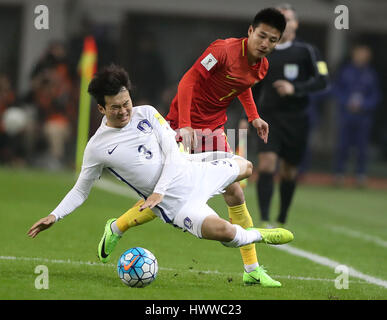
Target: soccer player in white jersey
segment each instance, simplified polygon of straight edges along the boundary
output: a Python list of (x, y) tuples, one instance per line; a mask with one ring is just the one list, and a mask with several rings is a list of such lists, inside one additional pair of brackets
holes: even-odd
[[(99, 110), (104, 116), (100, 126), (87, 145), (84, 154), (82, 169), (75, 185), (51, 213), (34, 224), (27, 233), (32, 238), (72, 212), (86, 200), (95, 180), (101, 176), (103, 169), (106, 169), (145, 199), (141, 209), (150, 208), (164, 221), (189, 232), (199, 238), (221, 241), (227, 247), (238, 247), (253, 243), (283, 244), (293, 240), (293, 234), (285, 229), (260, 229), (254, 228), (244, 229), (221, 218), (207, 204), (208, 199), (214, 195), (220, 193), (231, 183), (247, 178), (252, 173), (252, 164), (241, 157), (223, 153), (224, 158), (211, 161), (191, 161), (190, 156), (181, 154), (175, 140), (175, 133), (154, 107), (148, 105), (133, 107), (129, 92), (130, 84), (128, 74), (119, 66), (112, 65), (104, 68), (95, 75), (89, 86), (89, 92), (96, 98)], [(114, 223), (106, 223), (111, 235), (118, 239), (122, 236)], [(208, 155), (219, 157), (219, 153), (205, 153), (200, 159), (208, 158)], [(112, 253), (108, 248), (103, 248), (102, 252)]]

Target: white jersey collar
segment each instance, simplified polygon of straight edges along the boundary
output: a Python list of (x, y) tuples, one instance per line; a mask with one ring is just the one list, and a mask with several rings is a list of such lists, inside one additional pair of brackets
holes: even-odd
[(275, 48), (277, 50), (283, 50), (288, 48), (292, 45), (293, 41), (289, 41), (279, 44), (277, 44)]

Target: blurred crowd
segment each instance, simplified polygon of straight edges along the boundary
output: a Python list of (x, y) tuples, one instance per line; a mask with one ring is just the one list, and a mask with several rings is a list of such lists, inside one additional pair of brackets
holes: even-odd
[[(19, 167), (26, 166), (38, 167), (51, 170), (58, 170), (73, 167), (75, 158), (79, 95), (80, 76), (78, 72), (78, 65), (82, 49), (83, 37), (79, 36), (66, 44), (57, 40), (51, 43), (34, 66), (30, 74), (30, 83), (28, 92), (22, 96), (18, 96), (8, 74), (0, 73), (0, 165), (7, 165)], [(177, 84), (168, 85), (162, 59), (155, 48), (151, 33), (143, 35), (138, 45), (138, 50), (134, 52), (137, 63), (131, 66), (129, 71), (133, 85), (132, 95), (135, 104), (151, 104), (159, 107), (160, 111), (165, 115), (175, 92)], [(115, 61), (114, 46), (111, 42), (107, 42), (104, 28), (93, 29), (98, 48), (98, 67)], [(90, 136), (94, 133), (99, 125), (101, 117), (94, 107), (95, 101), (91, 105), (90, 126)], [(84, 34), (90, 34), (90, 25), (85, 22)]]
[(0, 132), (1, 137), (0, 154), (0, 162), (20, 166), (28, 165), (45, 167), (49, 169), (59, 169), (69, 164), (71, 160), (67, 156), (71, 147), (70, 142), (76, 131), (78, 89), (76, 79), (71, 78), (65, 47), (61, 42), (52, 42), (35, 66), (30, 74), (30, 89), (23, 97), (18, 97), (11, 85), (7, 75), (1, 75), (0, 92), (0, 113), (2, 121)]
[[(19, 98), (6, 73), (0, 75), (0, 165), (35, 166), (55, 170), (73, 166), (75, 155), (79, 91), (79, 76), (76, 69), (76, 64), (69, 62), (65, 44), (58, 42), (52, 42), (36, 64), (30, 75), (30, 90), (23, 96)], [(366, 176), (369, 139), (372, 128), (374, 112), (382, 100), (378, 76), (371, 63), (372, 55), (371, 48), (363, 44), (352, 47), (351, 58), (336, 71), (330, 70), (331, 83), (329, 89), (320, 94), (314, 95), (311, 100), (311, 115), (312, 124), (317, 122), (315, 108), (322, 100), (334, 99), (336, 107), (337, 130), (336, 145), (332, 165), (332, 171), (336, 176), (336, 182), (340, 184), (352, 151), (356, 153), (356, 166), (355, 173), (359, 182), (363, 182)], [(153, 46), (152, 37), (144, 37), (138, 47), (134, 68), (129, 70), (134, 87), (134, 104), (151, 104), (159, 108), (164, 116), (168, 111), (170, 102), (176, 91), (177, 84), (168, 84), (167, 77), (161, 57)], [(100, 122), (98, 117), (95, 125), (91, 124), (91, 135)], [(305, 171), (308, 166), (308, 153), (303, 164)]]

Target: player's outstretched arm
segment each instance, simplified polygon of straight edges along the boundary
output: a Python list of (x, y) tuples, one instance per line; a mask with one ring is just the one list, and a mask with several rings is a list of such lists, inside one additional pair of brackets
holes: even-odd
[(44, 230), (48, 229), (50, 227), (54, 224), (56, 220), (55, 216), (50, 214), (50, 215), (47, 216), (43, 218), (38, 221), (29, 229), (28, 233), (27, 233), (29, 237), (34, 238), (35, 238), (37, 234)]

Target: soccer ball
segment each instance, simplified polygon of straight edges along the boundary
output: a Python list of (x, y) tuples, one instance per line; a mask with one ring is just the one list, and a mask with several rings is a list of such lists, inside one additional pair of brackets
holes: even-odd
[(129, 249), (122, 254), (118, 260), (117, 267), (118, 275), (122, 282), (128, 286), (133, 287), (144, 287), (148, 285), (155, 280), (158, 270), (158, 264), (157, 260), (153, 254), (149, 250), (139, 247), (136, 247)]

